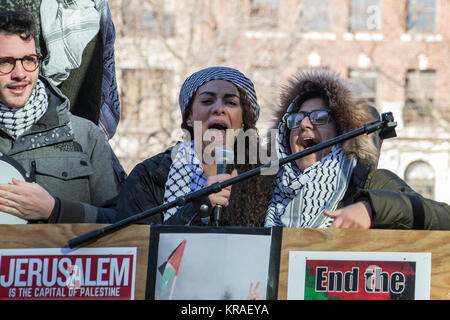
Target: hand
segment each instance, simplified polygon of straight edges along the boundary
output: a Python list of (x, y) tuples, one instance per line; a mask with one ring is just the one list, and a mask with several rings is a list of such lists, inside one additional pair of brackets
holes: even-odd
[(371, 225), (372, 217), (372, 209), (369, 202), (365, 201), (360, 201), (345, 207), (338, 209), (334, 211), (329, 211), (325, 210), (324, 214), (329, 217), (334, 218), (334, 220), (330, 227), (331, 228), (358, 228), (369, 229)]
[[(225, 207), (228, 206), (231, 193), (231, 189), (232, 185), (222, 189), (220, 192), (211, 194), (209, 195), (209, 199), (213, 207), (217, 205), (221, 205)], [(238, 174), (236, 169), (235, 168), (231, 174), (220, 174), (208, 177), (207, 179), (206, 186), (208, 186), (216, 182), (221, 182), (229, 179), (236, 176)]]
[(12, 184), (0, 184), (0, 210), (26, 220), (47, 220), (51, 213), (55, 204), (55, 199), (42, 187), (39, 184), (20, 181), (13, 178), (12, 180)]
[(247, 299), (250, 300), (260, 300), (261, 298), (260, 294), (259, 293), (258, 288), (260, 284), (260, 282), (258, 281), (253, 289), (253, 282), (250, 283), (249, 294)]

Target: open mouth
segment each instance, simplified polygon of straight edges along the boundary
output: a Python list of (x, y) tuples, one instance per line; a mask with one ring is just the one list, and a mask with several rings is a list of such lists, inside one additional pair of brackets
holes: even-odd
[(227, 125), (224, 123), (213, 123), (208, 126), (208, 129), (214, 129), (218, 130), (225, 131), (228, 129)]
[(215, 141), (218, 139), (221, 141), (225, 141), (226, 139), (226, 132), (228, 128), (225, 122), (217, 121), (218, 122), (213, 122), (209, 124), (208, 125), (208, 130), (212, 130), (218, 132), (216, 133), (212, 133), (211, 141)]
[(301, 144), (305, 149), (313, 146), (319, 143), (314, 140), (314, 139), (310, 137), (307, 137), (302, 140)]

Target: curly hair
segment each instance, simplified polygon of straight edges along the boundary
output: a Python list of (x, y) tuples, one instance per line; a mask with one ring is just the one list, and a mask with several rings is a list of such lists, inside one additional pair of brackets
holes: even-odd
[[(270, 193), (273, 176), (260, 176), (245, 180), (233, 186), (230, 198), (229, 204), (224, 213), (227, 226), (238, 226), (259, 227), (263, 226), (268, 203), (270, 199)], [(240, 102), (243, 113), (243, 132), (249, 129), (253, 129), (256, 136), (254, 140), (249, 137), (245, 140), (245, 163), (236, 163), (238, 159), (237, 154), (237, 148), (234, 148), (235, 154), (235, 163), (229, 167), (228, 172), (236, 168), (239, 174), (255, 168), (262, 163), (250, 163), (250, 144), (255, 142), (258, 147), (254, 148), (260, 153), (259, 147), (260, 141), (256, 127), (257, 120), (254, 112), (244, 90), (238, 88)], [(193, 99), (192, 98), (183, 114), (183, 121), (181, 127), (190, 132), (190, 136), (194, 137), (192, 127), (188, 126), (186, 121), (192, 110)], [(260, 159), (257, 155), (255, 159)]]
[(24, 40), (28, 40), (32, 37), (36, 41), (38, 33), (34, 19), (28, 12), (5, 10), (0, 12), (0, 32), (11, 34), (18, 35)]

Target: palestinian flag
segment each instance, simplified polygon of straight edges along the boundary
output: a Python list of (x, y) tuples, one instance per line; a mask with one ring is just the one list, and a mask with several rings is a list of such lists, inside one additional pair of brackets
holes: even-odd
[(166, 261), (158, 267), (158, 269), (162, 276), (161, 288), (163, 293), (165, 292), (168, 282), (173, 278), (178, 276), (179, 271), (186, 243), (184, 239), (170, 255)]

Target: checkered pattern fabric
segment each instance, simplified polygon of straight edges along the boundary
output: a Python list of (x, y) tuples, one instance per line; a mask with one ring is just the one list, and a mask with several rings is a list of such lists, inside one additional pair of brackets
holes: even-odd
[[(324, 210), (335, 210), (337, 205), (344, 195), (353, 170), (356, 165), (356, 159), (347, 157), (339, 146), (334, 145), (329, 154), (302, 172), (293, 161), (281, 167), (276, 178), (276, 185), (270, 202), (265, 221), (265, 227), (276, 226), (303, 228), (328, 228), (334, 220), (322, 214)], [(286, 124), (288, 116), (296, 111), (291, 104), (279, 125), (278, 147), (277, 154), (280, 159), (290, 155), (289, 140), (289, 131)]]
[(48, 107), (47, 92), (44, 83), (40, 80), (38, 80), (37, 84), (25, 106), (21, 108), (12, 108), (0, 103), (0, 126), (5, 129), (8, 134), (15, 139), (16, 139), (29, 130), (45, 113)]
[[(173, 201), (180, 197), (192, 192), (196, 191), (204, 187), (206, 183), (206, 176), (201, 165), (200, 161), (196, 155), (194, 148), (194, 140), (179, 144), (174, 148), (177, 148), (176, 155), (170, 167), (169, 172), (168, 179), (165, 186), (164, 203)], [(179, 207), (175, 207), (168, 210), (164, 213), (164, 220), (166, 221), (180, 209)]]
[(252, 81), (239, 71), (233, 68), (218, 66), (217, 66), (204, 69), (194, 73), (186, 79), (181, 88), (179, 98), (179, 104), (183, 115), (190, 101), (195, 94), (198, 88), (205, 83), (212, 80), (219, 80), (217, 79), (228, 81), (232, 83), (237, 87), (245, 91), (257, 120), (259, 116), (260, 108), (257, 102), (257, 98)]

